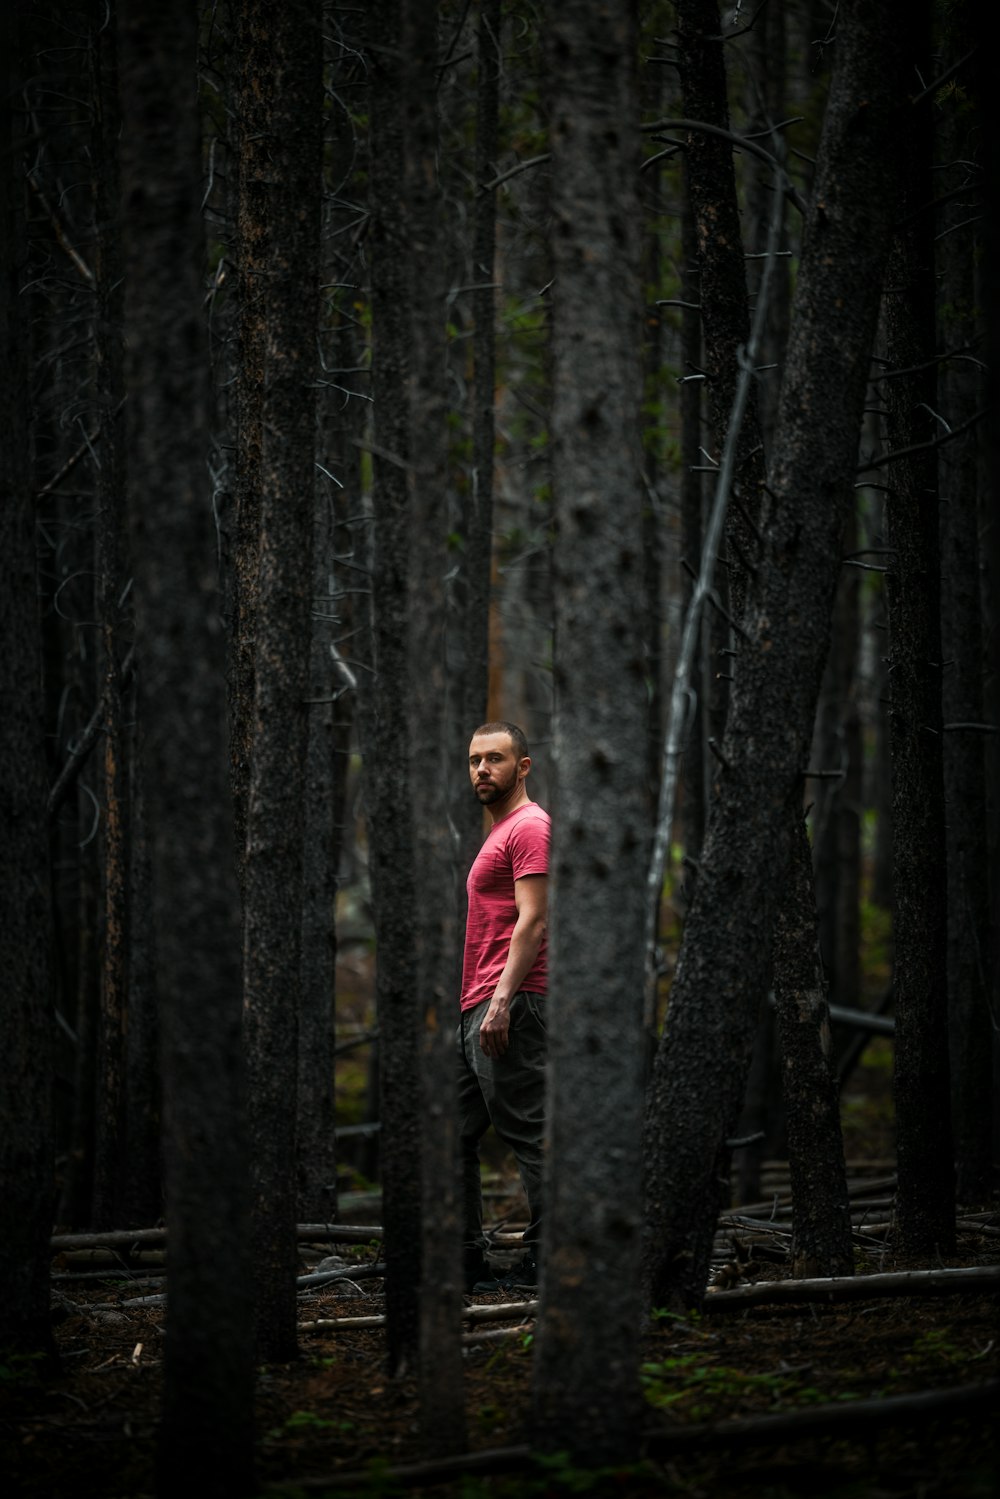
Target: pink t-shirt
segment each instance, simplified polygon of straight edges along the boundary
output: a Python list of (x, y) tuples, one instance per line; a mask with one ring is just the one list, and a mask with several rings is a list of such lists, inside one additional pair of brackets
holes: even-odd
[[(462, 1011), (491, 998), (508, 958), (510, 942), (517, 918), (514, 890), (515, 881), (525, 876), (549, 873), (550, 815), (531, 801), (513, 811), (492, 826), (470, 870), (467, 882), (468, 904), (461, 998)], [(547, 944), (544, 936), (538, 956), (519, 988), (543, 995), (547, 990)]]

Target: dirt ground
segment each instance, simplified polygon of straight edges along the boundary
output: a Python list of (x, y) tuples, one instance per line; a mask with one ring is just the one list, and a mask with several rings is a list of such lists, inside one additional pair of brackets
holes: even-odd
[[(341, 1282), (300, 1291), (300, 1355), (294, 1363), (260, 1369), (257, 1380), (256, 1469), (260, 1499), (330, 1494), (343, 1499), (381, 1499), (403, 1493), (446, 1499), (554, 1499), (573, 1494), (731, 1499), (816, 1495), (824, 1499), (989, 1499), (1000, 1493), (1000, 1403), (899, 1414), (897, 1398), (981, 1387), (1000, 1378), (1000, 1317), (995, 1293), (881, 1298), (826, 1305), (723, 1307), (715, 1291), (702, 1318), (659, 1320), (641, 1348), (648, 1440), (628, 1468), (594, 1473), (574, 1469), (565, 1458), (531, 1459), (531, 1325), (519, 1317), (470, 1325), (464, 1347), (467, 1453), (508, 1455), (480, 1461), (480, 1470), (430, 1483), (404, 1470), (428, 1459), (421, 1443), (415, 1382), (386, 1377), (383, 1329), (308, 1325), (382, 1312), (382, 1281), (370, 1275), (379, 1248), (302, 1243), (303, 1274), (335, 1252), (363, 1270), (352, 1287)], [(36, 1365), (0, 1360), (0, 1499), (139, 1499), (152, 1494), (162, 1367), (164, 1305), (135, 1303), (164, 1291), (162, 1253), (148, 1250), (124, 1258), (99, 1268), (67, 1253), (53, 1259), (53, 1307), (61, 1372), (44, 1378)], [(891, 1253), (892, 1121), (889, 1047), (875, 1043), (842, 1099), (844, 1137), (855, 1210), (858, 1275), (924, 1267), (902, 1264)], [(778, 1162), (762, 1180), (762, 1203), (739, 1211), (774, 1223), (763, 1231), (723, 1222), (717, 1239), (716, 1276), (720, 1288), (789, 1276), (780, 1254), (787, 1243), (786, 1167)], [(1000, 1259), (1000, 1201), (961, 1218), (955, 1266), (996, 1265)], [(747, 1418), (797, 1417), (874, 1401), (875, 1422), (847, 1430), (741, 1432)], [(517, 1217), (519, 1191), (510, 1163), (487, 1137), (486, 1215), (495, 1225)], [(338, 1072), (347, 1096), (338, 1099), (338, 1117), (364, 1094), (363, 1054), (351, 1052)], [(341, 1198), (341, 1217), (363, 1223), (380, 1222), (378, 1201)], [(469, 1300), (480, 1308), (514, 1299), (496, 1294)], [(193, 1466), (189, 1499), (206, 1496)], [(359, 984), (358, 1028), (365, 1024), (364, 987)]]
[[(352, 1288), (339, 1283), (302, 1292), (300, 1358), (290, 1365), (260, 1370), (257, 1389), (257, 1469), (260, 1493), (376, 1496), (404, 1492), (452, 1496), (677, 1493), (707, 1499), (741, 1495), (928, 1496), (968, 1499), (1000, 1492), (996, 1409), (934, 1412), (854, 1434), (788, 1435), (747, 1446), (705, 1425), (779, 1413), (805, 1413), (832, 1402), (885, 1399), (921, 1392), (942, 1391), (998, 1379), (1000, 1362), (996, 1295), (973, 1294), (864, 1300), (843, 1305), (739, 1308), (659, 1322), (642, 1349), (648, 1430), (663, 1435), (700, 1427), (703, 1439), (672, 1452), (653, 1442), (646, 1459), (618, 1472), (582, 1473), (560, 1459), (434, 1485), (392, 1480), (393, 1469), (423, 1460), (414, 1381), (387, 1379), (380, 1328), (309, 1328), (317, 1320), (375, 1314), (382, 1308), (381, 1280), (359, 1278)], [(0, 1463), (5, 1493), (44, 1499), (134, 1499), (149, 1494), (158, 1416), (164, 1307), (128, 1304), (163, 1282), (84, 1275), (72, 1266), (56, 1270), (54, 1293), (62, 1372), (43, 1380), (34, 1367), (7, 1363), (0, 1371)], [(530, 1443), (531, 1344), (526, 1325), (515, 1337), (496, 1340), (497, 1321), (477, 1325), (464, 1350), (469, 1452)], [(962, 1229), (954, 1265), (996, 1264), (1000, 1212)], [(739, 1279), (783, 1278), (784, 1266), (750, 1261)], [(902, 1268), (884, 1250), (859, 1265), (859, 1274)], [(303, 1245), (303, 1271), (311, 1269), (330, 1247)], [(374, 1258), (372, 1248), (349, 1252), (359, 1265)], [(500, 1293), (475, 1298), (475, 1305), (503, 1304)]]

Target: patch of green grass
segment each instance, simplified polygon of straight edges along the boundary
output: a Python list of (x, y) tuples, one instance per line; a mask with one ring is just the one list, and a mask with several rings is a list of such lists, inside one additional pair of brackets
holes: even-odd
[[(735, 1401), (740, 1402), (750, 1399), (757, 1403), (763, 1398), (773, 1407), (819, 1403), (829, 1398), (794, 1372), (757, 1374), (722, 1365), (706, 1363), (702, 1354), (696, 1352), (642, 1364), (640, 1376), (646, 1401), (657, 1409), (681, 1410), (693, 1420), (710, 1420)], [(844, 1399), (856, 1398), (848, 1392), (837, 1397)]]

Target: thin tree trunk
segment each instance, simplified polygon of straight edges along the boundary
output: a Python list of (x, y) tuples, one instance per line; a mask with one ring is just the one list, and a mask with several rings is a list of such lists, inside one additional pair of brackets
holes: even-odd
[(592, 1463), (624, 1460), (634, 1449), (640, 1413), (637, 1383), (639, 1284), (644, 879), (648, 855), (644, 670), (641, 623), (635, 606), (642, 589), (642, 493), (638, 439), (641, 397), (637, 158), (636, 10), (630, 3), (602, 12), (583, 0), (571, 0), (550, 13), (546, 39), (553, 163), (553, 374), (554, 490), (559, 537), (555, 552), (555, 774), (551, 906), (549, 1025), (550, 1059), (543, 1225), (542, 1296), (533, 1382), (534, 1415), (541, 1442)]
[[(688, 137), (687, 172), (698, 244), (705, 359), (709, 372), (708, 404), (714, 447), (720, 455), (726, 443), (734, 395), (750, 336), (750, 316), (731, 143), (712, 134), (692, 129)], [(735, 503), (729, 506), (726, 519), (728, 598), (737, 620), (742, 616), (753, 577), (753, 560), (761, 544), (757, 527), (764, 474), (764, 447), (757, 412), (756, 389), (752, 387), (737, 440), (733, 488)], [(705, 121), (726, 131), (729, 121), (718, 0), (684, 0), (679, 7), (679, 65), (685, 117)], [(803, 974), (812, 971), (816, 950), (814, 896), (811, 875), (799, 859), (792, 862), (784, 896), (790, 907), (781, 942), (773, 954), (775, 990), (785, 994), (801, 992)], [(777, 1031), (764, 1016), (757, 1039), (758, 1077), (775, 1070), (764, 1049), (773, 1036), (796, 1034), (795, 1064), (805, 1066), (810, 1078), (825, 1068), (818, 1030), (813, 1029), (814, 1055), (806, 1061), (806, 1032)], [(846, 1191), (843, 1161), (821, 1148), (814, 1158), (835, 1171), (835, 1179), (826, 1182), (822, 1196), (838, 1200)], [(837, 1119), (820, 1120), (811, 1106), (792, 1132), (802, 1143), (813, 1125), (826, 1139), (838, 1136)], [(727, 656), (717, 659), (716, 679), (738, 678), (742, 659), (735, 630), (731, 632)], [(773, 1124), (770, 1092), (764, 1088), (756, 1100), (762, 1107), (756, 1115), (745, 1109), (747, 1132), (756, 1133)], [(779, 234), (785, 196), (774, 179), (770, 218)], [(791, 1086), (786, 1093), (786, 1110), (804, 1105), (810, 1090)], [(798, 808), (790, 807), (787, 845), (803, 836)], [(850, 1255), (849, 1234), (840, 1242), (840, 1256)], [(823, 1095), (830, 1110), (838, 1110), (834, 1094)], [(804, 920), (810, 908), (813, 912), (811, 930)], [(753, 1147), (744, 1165), (753, 1169)], [(771, 278), (758, 292), (767, 295)]]
[[(886, 578), (890, 637), (890, 737), (893, 795), (893, 906), (895, 1007), (895, 1091), (898, 1176), (897, 1208), (900, 1245), (907, 1254), (949, 1253), (954, 1245), (954, 1172), (951, 1138), (947, 1027), (946, 933), (947, 925), (941, 698), (940, 565), (936, 453), (926, 450), (895, 461), (888, 468), (887, 543), (892, 549)], [(930, 177), (931, 120), (927, 107), (912, 110), (901, 168), (908, 216), (894, 243), (883, 303), (888, 367), (882, 389), (887, 412), (886, 435), (890, 452), (925, 443), (938, 432), (931, 413), (937, 410), (933, 300), (933, 217), (923, 206), (933, 195)], [(909, 23), (922, 61), (928, 41), (929, 9), (924, 5), (911, 10)]]
[(125, 541), (125, 481), (122, 422), (115, 419), (123, 398), (122, 285), (118, 228), (119, 217), (118, 144), (120, 129), (113, 29), (97, 24), (91, 40), (96, 236), (92, 267), (95, 279), (96, 388), (102, 436), (100, 465), (97, 470), (98, 532), (98, 595), (102, 668), (101, 801), (102, 940), (92, 1224), (99, 1229), (121, 1224), (126, 1167), (127, 1053), (130, 827), (125, 688), (122, 671), (123, 598), (128, 575)]
[(421, 1219), (419, 1046), (420, 1022), (413, 901), (416, 869), (411, 819), (401, 811), (408, 806), (416, 771), (404, 749), (410, 732), (408, 634), (411, 622), (408, 595), (409, 506), (407, 392), (409, 341), (407, 256), (404, 198), (404, 134), (402, 110), (401, 0), (378, 0), (369, 13), (371, 129), (370, 164), (372, 352), (374, 454), (373, 463), (374, 532), (372, 581), (375, 672), (371, 708), (372, 732), (366, 752), (366, 788), (377, 955), (376, 996), (379, 1031), (379, 1069), (388, 1371), (399, 1375), (417, 1363), (418, 1349)]
[[(41, 650), (34, 508), (29, 488), (25, 303), (20, 294), (25, 261), (24, 148), (14, 129), (15, 110), (5, 108), (0, 135), (0, 400), (7, 436), (0, 446), (0, 605), (0, 814), (6, 838), (0, 884), (0, 969), (4, 976), (5, 999), (0, 1006), (0, 1038), (4, 1084), (0, 1104), (0, 1172), (4, 1185), (4, 1227), (0, 1237), (0, 1345), (23, 1353), (52, 1352), (49, 1318), (49, 1251), (54, 1195), (51, 1105), (51, 922)], [(16, 11), (5, 8), (0, 21), (0, 53), (4, 58), (3, 83), (11, 99), (18, 97), (24, 63)]]
[(415, 766), (426, 768), (410, 804), (420, 874), (412, 896), (416, 917), (418, 995), (424, 1022), (419, 1085), (423, 1128), (421, 1172), (423, 1228), (420, 1305), (420, 1407), (423, 1438), (436, 1453), (460, 1450), (466, 1440), (459, 1317), (462, 1296), (455, 1043), (459, 983), (456, 870), (448, 813), (452, 789), (447, 767), (460, 765), (461, 744), (453, 744), (447, 670), (448, 476), (445, 335), (445, 261), (442, 231), (443, 211), (437, 168), (436, 82), (438, 61), (436, 0), (406, 0), (403, 34), (405, 56), (403, 104), (407, 121), (406, 196), (409, 251), (414, 271), (409, 286), (411, 333), (407, 399), (411, 531), (408, 585), (411, 608), (408, 634), (410, 686), (408, 746)]
[(120, 32), (130, 472), (142, 478), (142, 501), (131, 514), (146, 789), (149, 821), (165, 1099), (165, 1191), (171, 1255), (158, 1483), (163, 1499), (191, 1485), (191, 1452), (197, 1452), (199, 1483), (237, 1496), (252, 1491), (254, 1381), (247, 1166), (240, 1012), (239, 907), (227, 772), (223, 647), (213, 565), (215, 537), (206, 467), (208, 381), (203, 319), (201, 185), (196, 79), (197, 18), (194, 4), (159, 5), (147, 0), (123, 0)]
[(304, 791), (307, 785), (308, 714), (315, 471), (315, 351), (318, 307), (322, 52), (320, 10), (314, 0), (291, 0), (277, 13), (262, 0), (244, 19), (255, 40), (253, 59), (266, 61), (258, 72), (245, 71), (241, 93), (260, 92), (267, 102), (266, 149), (258, 210), (270, 252), (262, 306), (263, 387), (260, 393), (260, 450), (244, 451), (241, 430), (239, 457), (259, 484), (260, 550), (254, 635), (252, 751), (246, 811), (246, 853), (244, 871), (244, 1017), (250, 1093), (252, 1211), (258, 1350), (266, 1360), (288, 1360), (296, 1355), (296, 1110), (303, 875)]
[(830, 1030), (825, 977), (817, 943), (810, 847), (803, 818), (792, 840), (790, 872), (785, 895), (779, 906), (775, 928), (774, 989), (782, 1061), (781, 1074), (787, 1115), (790, 1176), (793, 1201), (792, 1269), (795, 1276), (848, 1275), (853, 1273), (852, 1227), (846, 1181), (837, 1084), (830, 1065)]
[[(993, 1030), (990, 1017), (990, 896), (985, 735), (975, 730), (945, 731), (943, 746), (947, 858), (949, 1034), (957, 1200), (963, 1203), (987, 1202), (992, 1185), (993, 1133)], [(985, 574), (980, 554), (978, 507), (980, 484), (988, 490), (978, 435), (971, 432), (941, 449), (942, 657), (942, 703), (944, 723), (985, 723), (983, 684), (985, 661), (979, 578)], [(959, 227), (967, 213), (963, 199), (946, 203), (937, 218), (945, 311), (939, 315), (937, 348), (952, 351), (976, 346), (982, 313), (977, 304), (974, 266), (985, 254), (980, 233), (970, 227)], [(953, 429), (960, 426), (984, 406), (986, 391), (979, 365), (963, 357), (941, 365), (940, 410)], [(978, 147), (978, 120), (972, 129), (956, 99), (939, 125), (938, 159), (963, 181)], [(972, 42), (967, 5), (948, 12), (947, 56), (964, 57)]]
[[(897, 200), (893, 152), (900, 121), (903, 67), (899, 38), (906, 30), (901, 2), (875, 9), (854, 2), (840, 7), (837, 73), (832, 87), (796, 293), (763, 532), (766, 541), (752, 583), (714, 808), (649, 1095), (646, 1138), (647, 1194), (644, 1289), (649, 1305), (698, 1303), (704, 1293), (728, 1136), (742, 1097), (760, 997), (766, 985), (776, 896), (788, 867), (791, 818), (801, 803), (801, 784), (829, 629), (862, 411), (882, 267)], [(816, 403), (828, 418), (819, 426), (807, 416)]]

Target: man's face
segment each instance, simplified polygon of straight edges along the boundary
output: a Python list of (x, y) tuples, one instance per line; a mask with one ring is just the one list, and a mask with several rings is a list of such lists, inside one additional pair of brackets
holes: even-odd
[(473, 736), (469, 750), (469, 769), (474, 792), (481, 805), (488, 805), (503, 800), (514, 792), (526, 773), (530, 762), (527, 758), (519, 760), (509, 735), (502, 732)]

